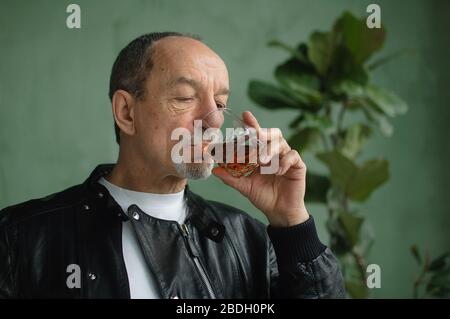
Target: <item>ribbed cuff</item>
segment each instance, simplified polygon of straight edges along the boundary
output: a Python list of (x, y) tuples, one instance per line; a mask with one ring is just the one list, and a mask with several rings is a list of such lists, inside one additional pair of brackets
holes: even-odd
[(289, 227), (273, 227), (269, 225), (267, 228), (268, 235), (272, 242), (277, 258), (278, 265), (288, 266), (295, 265), (299, 262), (305, 262), (310, 261), (318, 257), (327, 247), (323, 244), (322, 244), (318, 237), (313, 217), (310, 215), (308, 220), (300, 224)]

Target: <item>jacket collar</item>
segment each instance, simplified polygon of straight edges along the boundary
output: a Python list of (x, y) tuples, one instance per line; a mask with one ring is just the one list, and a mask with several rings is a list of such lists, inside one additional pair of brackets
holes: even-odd
[[(188, 209), (186, 221), (190, 220), (193, 224), (203, 235), (216, 242), (221, 242), (225, 234), (225, 228), (221, 223), (216, 220), (215, 216), (220, 216), (220, 214), (213, 214), (214, 209), (206, 200), (191, 191), (188, 185), (186, 185), (184, 194)], [(124, 220), (128, 219), (117, 202), (112, 198), (106, 188), (102, 185), (98, 183), (99, 179), (109, 174), (112, 170), (115, 164), (100, 164), (94, 169), (84, 183), (87, 190), (88, 195), (91, 200), (104, 204), (108, 210), (114, 212), (116, 215), (121, 216)]]

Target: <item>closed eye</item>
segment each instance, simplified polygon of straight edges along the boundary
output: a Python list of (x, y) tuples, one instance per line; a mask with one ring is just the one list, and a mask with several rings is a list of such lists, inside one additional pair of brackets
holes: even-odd
[(177, 101), (186, 102), (194, 100), (194, 97), (177, 97), (176, 99)]

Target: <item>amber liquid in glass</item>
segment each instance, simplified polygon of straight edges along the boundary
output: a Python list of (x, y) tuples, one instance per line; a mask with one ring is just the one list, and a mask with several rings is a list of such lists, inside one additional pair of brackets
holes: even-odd
[[(248, 145), (240, 145), (239, 148), (245, 148), (240, 152), (243, 152), (243, 157), (238, 151), (238, 147), (236, 138), (231, 142), (227, 142), (234, 144), (234, 148), (233, 157), (230, 159), (226, 154), (226, 143), (215, 144), (215, 147), (221, 147), (223, 151), (223, 161), (217, 162), (218, 166), (223, 168), (229, 172), (232, 176), (237, 177), (247, 176), (253, 173), (260, 165), (255, 161), (256, 156), (250, 157), (253, 153), (257, 152), (257, 148), (252, 148)], [(211, 153), (214, 157), (214, 149)], [(240, 155), (240, 158), (237, 156)]]

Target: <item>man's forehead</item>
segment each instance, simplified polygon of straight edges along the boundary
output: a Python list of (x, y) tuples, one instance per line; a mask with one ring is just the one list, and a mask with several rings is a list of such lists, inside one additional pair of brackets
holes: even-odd
[(187, 37), (181, 36), (168, 36), (157, 41), (152, 45), (154, 52), (159, 53), (165, 56), (169, 55), (184, 54), (194, 53), (208, 55), (214, 55), (218, 57), (216, 53), (205, 44), (199, 40)]
[(228, 72), (227, 71), (225, 64), (221, 58), (212, 50), (200, 41), (194, 39), (182, 37), (168, 37), (160, 40), (155, 43), (152, 49), (153, 50), (152, 59), (154, 64), (158, 65), (165, 70), (180, 70), (182, 73), (184, 68), (187, 69), (195, 67), (208, 68), (216, 69), (218, 71)]
[[(202, 85), (201, 81), (195, 78), (187, 76), (179, 76), (173, 78), (167, 83), (169, 87), (173, 87), (179, 85), (188, 85), (194, 88), (195, 89), (201, 89)], [(229, 95), (230, 91), (226, 82), (221, 84), (216, 93), (216, 95)]]

